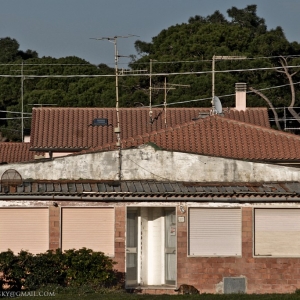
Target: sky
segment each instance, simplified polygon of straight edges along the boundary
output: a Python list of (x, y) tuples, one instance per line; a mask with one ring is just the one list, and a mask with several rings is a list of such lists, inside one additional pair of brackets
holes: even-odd
[(37, 51), (39, 57), (48, 56), (59, 58), (69, 56), (76, 56), (96, 65), (104, 63), (112, 67), (114, 66), (114, 44), (106, 40), (95, 40), (94, 38), (135, 35), (131, 37), (117, 39), (117, 48), (120, 56), (126, 56), (119, 59), (119, 66), (127, 65), (130, 60), (127, 56), (137, 54), (134, 47), (134, 42), (138, 39), (145, 42), (149, 42), (163, 30), (177, 24), (188, 23), (189, 18), (198, 15), (205, 17), (212, 14), (218, 9), (227, 19), (227, 10), (233, 7), (241, 9), (253, 4), (257, 5), (257, 16), (264, 19), (268, 30), (275, 29), (278, 25), (282, 28), (289, 42), (295, 41), (300, 42), (299, 27), (300, 0), (294, 0), (165, 0), (0, 0), (0, 38), (9, 37), (17, 40), (20, 45), (20, 50), (26, 51), (28, 49)]

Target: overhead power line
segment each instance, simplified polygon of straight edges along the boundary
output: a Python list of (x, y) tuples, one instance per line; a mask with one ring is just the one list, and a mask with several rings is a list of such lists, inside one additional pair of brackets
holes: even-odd
[[(24, 66), (54, 66), (87, 66), (98, 67), (98, 65), (104, 64), (109, 65), (106, 63), (93, 64), (89, 63), (81, 63), (77, 64), (69, 63), (28, 63), (24, 62)], [(159, 64), (164, 64), (183, 63), (194, 63), (207, 62), (211, 62), (212, 60), (210, 59), (206, 60), (200, 59), (202, 60), (188, 60), (168, 61), (157, 61), (154, 63)], [(247, 57), (247, 60), (255, 60), (268, 59), (281, 58), (279, 57), (295, 58), (300, 57), (300, 55), (279, 55), (275, 56), (271, 56), (251, 57)], [(1, 63), (0, 66), (13, 66), (20, 65), (22, 64), (10, 63)], [(133, 62), (131, 63), (135, 65), (138, 64), (142, 64), (144, 65), (148, 63), (144, 62)], [(121, 64), (129, 64), (127, 63), (118, 63)], [(108, 64), (112, 64), (114, 63), (110, 63)]]
[[(82, 75), (79, 74), (75, 75), (26, 75), (26, 78), (77, 78), (75, 77), (82, 78), (86, 78), (107, 77), (115, 77), (115, 74), (108, 74), (102, 75), (104, 74)], [(274, 70), (283, 69), (283, 67), (268, 67), (264, 68), (258, 68), (238, 69), (234, 69), (215, 71), (215, 73), (219, 73), (242, 72), (255, 71)], [(174, 72), (166, 73), (168, 72), (160, 73), (151, 73), (151, 77), (152, 76), (159, 76), (182, 75), (193, 75), (206, 74), (210, 74), (213, 72), (211, 71), (193, 71), (191, 72)], [(125, 73), (117, 75), (121, 77), (138, 76), (145, 76), (149, 77), (150, 73), (138, 73), (140, 74), (132, 73), (133, 74), (128, 73)], [(1, 75), (0, 73), (0, 77), (8, 77), (6, 78), (12, 77), (19, 78), (22, 76), (20, 75), (3, 74)], [(285, 66), (285, 68), (299, 68), (300, 66), (300, 65), (297, 65), (293, 66)]]
[[(183, 104), (187, 103), (204, 101), (211, 100), (211, 97), (206, 97), (208, 98), (203, 98), (190, 100), (175, 102), (167, 103), (167, 106), (175, 105), (179, 104)], [(279, 88), (287, 86), (290, 86), (290, 84), (287, 84), (278, 86), (264, 88), (256, 90), (261, 91), (267, 90)], [(219, 98), (223, 98), (235, 96), (236, 94), (234, 93), (232, 94), (230, 94), (218, 96)], [(165, 104), (158, 104), (156, 105), (152, 105), (152, 107), (161, 107)], [(300, 84), (300, 82), (297, 82), (293, 84), (295, 85)], [(245, 93), (250, 94), (248, 93), (253, 93), (252, 91), (248, 91)], [(147, 107), (149, 106), (144, 106)]]

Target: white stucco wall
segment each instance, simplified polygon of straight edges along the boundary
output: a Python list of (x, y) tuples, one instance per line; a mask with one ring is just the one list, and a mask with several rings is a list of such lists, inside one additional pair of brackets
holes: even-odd
[[(121, 151), (121, 172), (123, 180), (139, 180), (143, 179), (165, 181), (193, 181), (208, 182), (212, 181), (221, 182), (245, 182), (276, 181), (300, 181), (300, 169), (291, 167), (286, 167), (277, 165), (257, 163), (244, 161), (177, 152), (172, 152), (159, 150), (155, 150), (152, 146), (143, 146), (137, 149), (129, 149)], [(60, 157), (47, 161), (37, 161), (33, 163), (27, 163), (3, 165), (0, 166), (0, 176), (8, 169), (14, 169), (20, 173), (23, 179), (42, 179), (47, 180), (70, 179), (74, 180), (79, 179), (114, 180), (118, 180), (119, 168), (119, 151), (109, 151), (107, 152), (101, 152)]]

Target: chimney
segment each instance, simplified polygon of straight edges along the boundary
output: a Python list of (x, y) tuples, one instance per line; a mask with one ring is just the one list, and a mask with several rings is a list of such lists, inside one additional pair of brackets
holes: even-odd
[(235, 84), (236, 98), (236, 110), (240, 111), (244, 110), (245, 112), (246, 108), (246, 83), (237, 83)]

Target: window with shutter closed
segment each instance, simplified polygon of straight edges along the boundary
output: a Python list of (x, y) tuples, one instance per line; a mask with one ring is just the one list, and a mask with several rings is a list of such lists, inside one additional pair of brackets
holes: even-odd
[(241, 208), (235, 208), (231, 209), (223, 208), (189, 208), (189, 255), (194, 256), (241, 256)]
[(281, 257), (300, 256), (300, 209), (292, 208), (274, 208), (270, 209), (254, 209), (255, 216), (254, 219), (254, 254), (257, 256), (276, 256)]
[(114, 255), (114, 208), (96, 207), (84, 208), (75, 207), (71, 208), (62, 208), (62, 250), (75, 249), (79, 249), (85, 247), (97, 251), (103, 252), (107, 255), (112, 256)]
[(16, 254), (23, 250), (28, 251), (33, 254), (44, 253), (49, 249), (49, 216), (48, 207), (43, 208), (0, 208), (0, 252), (6, 251), (10, 249)]

